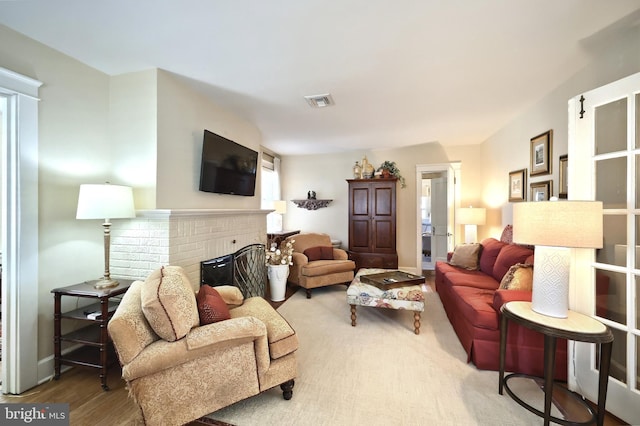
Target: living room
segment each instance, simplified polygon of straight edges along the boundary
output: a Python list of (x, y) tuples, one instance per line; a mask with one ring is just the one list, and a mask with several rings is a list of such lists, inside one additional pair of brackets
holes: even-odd
[[(27, 329), (38, 331), (33, 337), (33, 364), (26, 367), (37, 372), (36, 383), (51, 377), (53, 345), (53, 288), (85, 280), (103, 269), (102, 238), (96, 223), (75, 220), (79, 184), (108, 181), (133, 186), (137, 210), (227, 209), (234, 210), (260, 210), (260, 197), (218, 196), (197, 191), (203, 128), (208, 128), (230, 137), (259, 152), (263, 144), (261, 130), (254, 122), (216, 103), (184, 77), (160, 67), (149, 66), (136, 71), (109, 75), (5, 26), (0, 26), (0, 67), (41, 82), (38, 111), (37, 223), (32, 231), (37, 237), (36, 278), (26, 294), (37, 301), (37, 313)], [(289, 203), (284, 220), (284, 228), (329, 233), (333, 238), (348, 241), (346, 180), (352, 177), (352, 164), (366, 155), (374, 166), (391, 159), (397, 163), (407, 182), (407, 188), (397, 190), (398, 216), (397, 231), (399, 267), (415, 269), (417, 212), (416, 165), (460, 163), (459, 204), (486, 207), (488, 221), (478, 229), (478, 239), (499, 235), (505, 225), (512, 223), (512, 203), (508, 203), (507, 178), (511, 171), (528, 167), (530, 138), (553, 128), (552, 173), (546, 178), (559, 185), (559, 156), (568, 153), (567, 101), (575, 96), (640, 71), (640, 56), (637, 49), (640, 32), (633, 2), (626, 2), (627, 12), (620, 12), (620, 21), (582, 47), (586, 50), (577, 69), (562, 63), (528, 63), (527, 58), (516, 56), (527, 67), (538, 67), (541, 72), (556, 73), (556, 84), (528, 99), (522, 109), (507, 112), (510, 118), (504, 124), (473, 143), (441, 144), (439, 135), (425, 135), (402, 147), (372, 148), (364, 144), (342, 152), (282, 153), (282, 199), (304, 198), (310, 189), (320, 197), (333, 200), (329, 207), (310, 212)], [(471, 81), (467, 95), (472, 98), (474, 86), (481, 85), (467, 69), (460, 77)], [(371, 122), (362, 140), (377, 130)], [(517, 81), (514, 87), (531, 85), (531, 81)], [(457, 241), (462, 241), (462, 229), (458, 229)], [(463, 127), (465, 123), (455, 122), (450, 125)]]

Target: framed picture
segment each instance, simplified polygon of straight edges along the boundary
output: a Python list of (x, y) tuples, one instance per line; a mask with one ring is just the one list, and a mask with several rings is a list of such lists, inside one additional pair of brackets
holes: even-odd
[(559, 157), (559, 182), (558, 197), (561, 199), (568, 199), (568, 178), (567, 180), (568, 174), (568, 155), (563, 155)]
[(552, 172), (551, 164), (552, 152), (552, 129), (535, 137), (530, 140), (530, 176), (538, 175), (549, 174)]
[(521, 169), (509, 173), (509, 201), (512, 202), (526, 201), (526, 183), (527, 169)]
[(551, 198), (553, 190), (553, 181), (547, 180), (548, 181), (535, 182), (530, 184), (531, 192), (531, 201), (547, 201)]

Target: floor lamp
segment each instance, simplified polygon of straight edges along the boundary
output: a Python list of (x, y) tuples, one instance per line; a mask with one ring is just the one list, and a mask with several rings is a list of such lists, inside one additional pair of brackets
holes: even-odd
[(457, 210), (456, 223), (461, 224), (465, 226), (465, 244), (473, 243), (477, 242), (477, 225), (484, 225), (486, 222), (486, 208), (475, 208), (471, 207), (465, 208), (460, 208)]
[(532, 299), (532, 310), (543, 315), (565, 319), (568, 315), (568, 302), (570, 267), (570, 248), (603, 248), (603, 207), (600, 201), (542, 201), (513, 204), (513, 241), (517, 243), (535, 245)]
[(103, 184), (82, 184), (80, 188), (76, 218), (79, 219), (103, 219), (104, 249), (104, 256), (105, 268), (103, 277), (94, 284), (95, 288), (99, 289), (115, 287), (119, 284), (116, 280), (111, 279), (109, 263), (110, 255), (110, 219), (131, 218), (135, 217), (135, 211), (132, 191), (131, 187), (117, 185)]

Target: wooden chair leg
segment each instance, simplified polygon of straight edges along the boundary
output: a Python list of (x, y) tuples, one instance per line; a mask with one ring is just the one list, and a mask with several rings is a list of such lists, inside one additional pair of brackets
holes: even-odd
[(283, 398), (286, 400), (290, 400), (292, 397), (292, 391), (295, 384), (295, 381), (292, 379), (280, 385), (281, 388), (283, 392)]
[(309, 299), (311, 298), (311, 291), (310, 289), (306, 289), (306, 298)]

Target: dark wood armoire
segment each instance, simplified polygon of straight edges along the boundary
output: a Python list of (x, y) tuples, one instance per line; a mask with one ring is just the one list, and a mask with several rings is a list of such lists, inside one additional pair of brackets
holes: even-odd
[(349, 185), (349, 252), (352, 259), (356, 262), (357, 268), (375, 268), (398, 269), (398, 258), (396, 248), (396, 191), (397, 179), (393, 178), (385, 179), (357, 179), (347, 180)]

